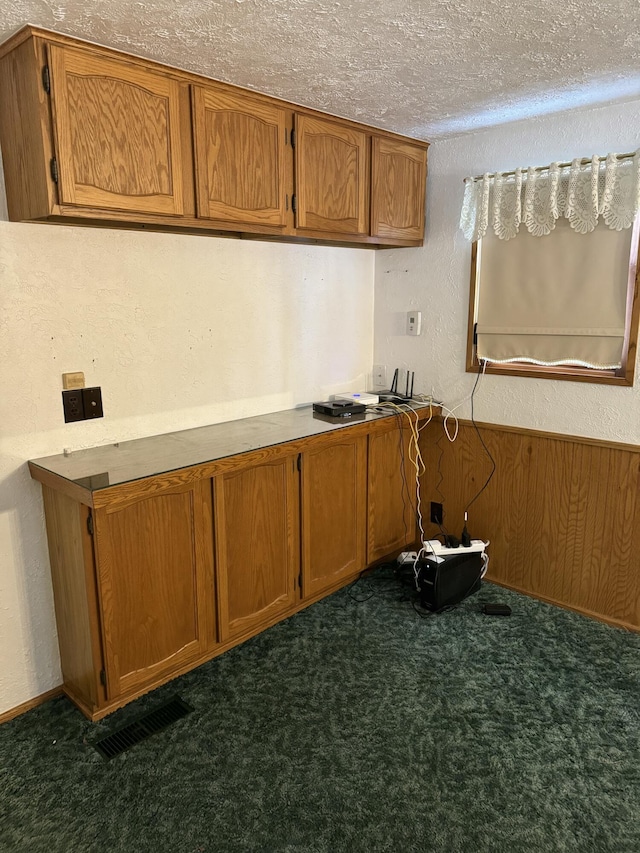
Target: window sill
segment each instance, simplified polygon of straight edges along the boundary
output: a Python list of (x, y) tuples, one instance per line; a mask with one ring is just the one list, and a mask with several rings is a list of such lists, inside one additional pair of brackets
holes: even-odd
[[(629, 387), (633, 386), (633, 374), (629, 376), (611, 371), (564, 366), (560, 367), (536, 365), (522, 363), (500, 364), (493, 364), (489, 363), (483, 371), (487, 374), (492, 374), (564, 381), (573, 381)], [(482, 369), (479, 361), (475, 358), (467, 363), (466, 372), (475, 373)]]

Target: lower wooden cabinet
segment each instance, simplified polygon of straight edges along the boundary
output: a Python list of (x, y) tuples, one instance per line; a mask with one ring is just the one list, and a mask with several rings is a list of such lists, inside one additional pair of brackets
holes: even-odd
[(409, 431), (390, 418), (360, 424), (218, 460), (91, 491), (33, 462), (31, 474), (42, 482), (59, 641), (65, 691), (89, 718), (96, 720), (151, 689), (196, 666), (356, 578), (363, 569), (415, 542), (414, 479), (408, 461)]
[(369, 436), (368, 479), (368, 516), (367, 563), (371, 564), (414, 543), (417, 539), (415, 508), (415, 471), (409, 459), (410, 430), (393, 427)]
[(366, 507), (367, 485), (366, 476), (367, 436), (351, 436), (343, 430), (331, 443), (303, 452), (301, 461), (302, 479), (302, 592), (305, 597), (310, 597), (335, 586), (342, 579), (356, 575), (365, 568), (366, 545)]
[(109, 504), (96, 510), (93, 521), (98, 592), (100, 602), (107, 698), (112, 699), (154, 682), (169, 672), (203, 656), (207, 647), (207, 597), (211, 595), (212, 570), (211, 551), (205, 513), (211, 497), (209, 480), (198, 480), (193, 483), (120, 498), (116, 488)]
[(216, 561), (220, 638), (223, 642), (245, 634), (291, 609), (298, 599), (299, 551), (299, 511), (297, 454), (215, 477), (214, 482)]

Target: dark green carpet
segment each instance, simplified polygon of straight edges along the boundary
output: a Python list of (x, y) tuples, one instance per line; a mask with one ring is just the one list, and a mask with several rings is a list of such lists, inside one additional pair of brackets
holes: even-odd
[[(340, 851), (443, 851), (450, 853), (557, 851), (640, 852), (640, 638), (486, 584), (480, 593), (449, 613), (420, 619), (397, 584), (381, 573), (325, 600), (97, 724), (88, 723), (65, 698), (54, 700), (0, 727), (0, 851), (85, 853), (89, 851), (269, 851), (321, 853)], [(177, 692), (196, 709), (194, 713), (112, 761), (104, 762), (90, 743)], [(480, 601), (506, 601), (515, 609), (512, 618), (487, 618), (478, 611)], [(376, 595), (358, 604), (350, 596), (366, 597), (369, 590)]]

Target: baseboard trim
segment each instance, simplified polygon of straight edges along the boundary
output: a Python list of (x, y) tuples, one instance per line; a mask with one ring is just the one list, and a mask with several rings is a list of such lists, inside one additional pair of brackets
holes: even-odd
[(54, 698), (63, 694), (63, 686), (61, 685), (4, 712), (0, 713), (0, 725), (11, 720), (24, 713)]
[(486, 580), (491, 583), (560, 608), (568, 610), (596, 620), (614, 627), (626, 630), (633, 633), (640, 633), (640, 627), (631, 623), (604, 615), (600, 613), (584, 608), (578, 607), (567, 603), (509, 583), (499, 580), (487, 575)]

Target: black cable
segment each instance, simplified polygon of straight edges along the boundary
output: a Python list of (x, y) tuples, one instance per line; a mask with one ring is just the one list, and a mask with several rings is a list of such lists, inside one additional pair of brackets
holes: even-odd
[(439, 450), (437, 469), (438, 478), (435, 487), (436, 492), (441, 499), (441, 503), (443, 511), (442, 521), (437, 523), (442, 536), (445, 537), (449, 535), (448, 532), (444, 526), (444, 506), (446, 502), (445, 496), (441, 490), (440, 487), (444, 480), (444, 476), (441, 469), (442, 462), (444, 453), (444, 449), (440, 443), (444, 439), (445, 435), (444, 430), (436, 442), (436, 446)]
[(444, 505), (445, 501), (445, 497), (440, 488), (444, 478), (441, 468), (442, 458), (443, 460), (444, 449), (441, 444), (441, 441), (445, 438), (445, 433), (443, 430), (436, 442), (436, 446), (439, 451), (437, 470), (438, 478), (435, 487), (437, 494), (441, 497), (441, 501)]
[(478, 373), (471, 394), (471, 419), (479, 439), (492, 465), (492, 469), (484, 484), (468, 504), (464, 508), (465, 515), (469, 508), (477, 499), (488, 486), (496, 470), (496, 463), (483, 439), (474, 417), (474, 397), (481, 374), (481, 367), (479, 364)]
[(363, 569), (359, 574), (357, 578), (348, 585), (347, 589), (347, 593), (350, 599), (356, 603), (364, 603), (382, 592), (386, 591), (385, 589), (379, 590), (374, 589), (362, 597), (357, 597), (352, 594), (352, 590), (363, 580), (379, 583), (385, 581), (388, 583), (388, 589), (392, 589), (395, 585), (393, 582), (393, 576), (382, 577), (378, 577), (374, 574), (379, 570), (386, 569), (394, 569), (395, 563), (382, 563), (374, 567)]
[(425, 612), (421, 612), (416, 605), (416, 601), (414, 599), (412, 602), (412, 606), (414, 610), (421, 618), (426, 619), (433, 617), (435, 615), (435, 611), (429, 610), (420, 606)]

